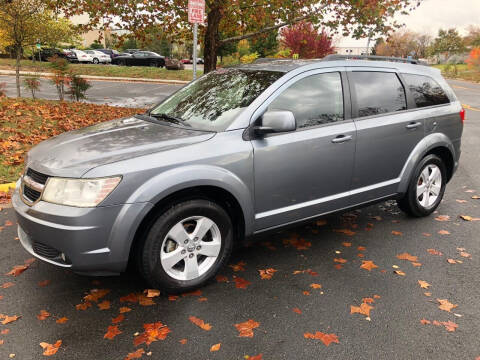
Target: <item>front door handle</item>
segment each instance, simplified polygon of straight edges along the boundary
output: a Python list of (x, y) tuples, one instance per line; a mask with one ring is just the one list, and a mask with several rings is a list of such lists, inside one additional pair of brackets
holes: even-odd
[(352, 140), (353, 136), (351, 135), (340, 135), (330, 141), (332, 141), (332, 143), (342, 143), (347, 142), (351, 140)]
[(422, 124), (421, 122), (411, 122), (413, 123), (409, 123), (406, 127), (408, 129), (415, 129), (423, 125)]

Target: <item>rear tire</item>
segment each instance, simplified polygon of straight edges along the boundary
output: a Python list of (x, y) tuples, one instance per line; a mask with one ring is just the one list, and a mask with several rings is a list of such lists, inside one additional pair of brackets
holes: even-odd
[(99, 64), (99, 60), (96, 58), (93, 59), (93, 64)]
[(204, 285), (214, 278), (218, 271), (227, 263), (233, 248), (233, 228), (231, 220), (226, 211), (214, 202), (199, 199), (182, 202), (171, 207), (155, 219), (142, 242), (137, 248), (136, 261), (139, 271), (149, 286), (170, 293), (188, 292)]
[(423, 158), (416, 167), (409, 184), (407, 192), (403, 198), (398, 201), (399, 208), (410, 216), (417, 217), (423, 217), (428, 216), (436, 210), (443, 198), (447, 179), (446, 172), (446, 167), (443, 161), (438, 156), (431, 154)]

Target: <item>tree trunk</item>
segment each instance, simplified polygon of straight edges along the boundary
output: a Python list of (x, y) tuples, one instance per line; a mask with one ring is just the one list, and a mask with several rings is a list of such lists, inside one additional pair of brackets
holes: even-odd
[(207, 19), (207, 28), (205, 33), (204, 42), (204, 56), (205, 60), (204, 67), (204, 74), (216, 70), (217, 60), (217, 51), (219, 43), (218, 40), (218, 32), (219, 26), (222, 16), (220, 7), (215, 7), (210, 10)]
[(16, 46), (16, 81), (17, 97), (21, 97), (20, 74), (20, 70), (21, 50), (21, 46)]

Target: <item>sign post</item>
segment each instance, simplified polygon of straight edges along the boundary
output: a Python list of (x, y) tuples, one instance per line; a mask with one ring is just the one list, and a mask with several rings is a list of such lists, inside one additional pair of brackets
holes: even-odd
[(205, 15), (205, 0), (188, 0), (188, 18), (189, 22), (194, 24), (193, 31), (193, 80), (196, 80), (197, 72), (197, 54), (198, 32), (198, 23), (203, 24)]

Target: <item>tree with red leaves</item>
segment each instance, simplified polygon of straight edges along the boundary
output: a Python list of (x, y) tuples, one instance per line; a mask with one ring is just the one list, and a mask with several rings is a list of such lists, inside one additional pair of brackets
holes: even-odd
[(302, 21), (289, 27), (286, 27), (281, 30), (281, 44), (290, 50), (292, 54), (298, 54), (300, 58), (312, 59), (313, 58), (322, 58), (329, 54), (335, 53), (331, 38), (324, 29), (320, 32), (309, 22)]

